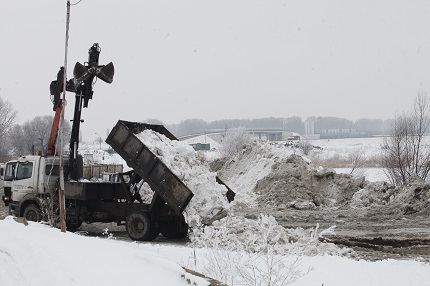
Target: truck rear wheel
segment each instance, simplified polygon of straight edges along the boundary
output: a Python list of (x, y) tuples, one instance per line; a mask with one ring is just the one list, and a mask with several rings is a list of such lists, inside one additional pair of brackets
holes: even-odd
[(165, 237), (169, 239), (181, 239), (186, 237), (188, 233), (188, 225), (185, 221), (183, 214), (176, 214), (168, 205), (164, 205), (160, 217), (160, 224), (159, 226), (161, 234)]
[(163, 236), (169, 239), (182, 239), (186, 237), (188, 233), (188, 228), (187, 228), (183, 226), (179, 230), (178, 227), (172, 227), (163, 229), (161, 232)]
[(66, 221), (66, 227), (67, 231), (74, 232), (76, 232), (82, 224), (82, 221), (80, 221), (76, 222)]
[(77, 231), (82, 224), (83, 223), (79, 216), (79, 214), (77, 211), (76, 207), (72, 206), (70, 206), (66, 211), (66, 227), (67, 231), (73, 232)]
[(146, 241), (154, 239), (154, 234), (151, 230), (151, 221), (147, 213), (140, 211), (134, 211), (127, 217), (126, 222), (126, 230), (130, 238), (134, 240), (142, 241)]
[(28, 204), (25, 208), (23, 213), (23, 217), (27, 219), (29, 221), (34, 221), (36, 222), (41, 221), (41, 215), (42, 215), (41, 211), (38, 206), (37, 206), (34, 204)]
[(153, 219), (151, 219), (151, 227), (150, 231), (151, 233), (148, 239), (148, 241), (151, 241), (155, 239), (159, 236), (160, 232), (160, 229), (157, 221)]

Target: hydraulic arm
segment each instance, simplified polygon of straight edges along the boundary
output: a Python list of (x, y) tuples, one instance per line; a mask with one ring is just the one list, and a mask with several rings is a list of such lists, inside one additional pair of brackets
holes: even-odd
[[(77, 153), (79, 142), (80, 123), (83, 122), (81, 115), (82, 107), (87, 108), (89, 100), (93, 97), (93, 82), (95, 77), (99, 78), (108, 83), (113, 82), (114, 68), (112, 61), (106, 65), (99, 65), (99, 56), (101, 49), (96, 42), (89, 50), (89, 55), (88, 62), (82, 64), (77, 62), (73, 70), (74, 78), (67, 82), (66, 87), (67, 91), (75, 92), (75, 105), (72, 123), (72, 129), (69, 147), (70, 154), (69, 167), (68, 173), (71, 179), (78, 180), (78, 175), (76, 165)], [(60, 117), (63, 107), (63, 103), (60, 96), (63, 91), (64, 67), (61, 67), (56, 80), (51, 82), (50, 88), (55, 114), (50, 137), (48, 144), (48, 155), (53, 155), (55, 152), (55, 146), (58, 130)]]

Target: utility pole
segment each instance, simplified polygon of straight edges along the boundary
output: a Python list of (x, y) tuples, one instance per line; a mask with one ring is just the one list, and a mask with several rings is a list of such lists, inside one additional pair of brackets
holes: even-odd
[[(60, 126), (60, 170), (60, 179), (59, 198), (60, 220), (60, 224), (61, 232), (66, 232), (66, 222), (65, 203), (64, 180), (64, 164), (63, 160), (64, 154), (63, 145), (64, 145), (63, 141), (64, 135), (64, 113), (65, 109), (64, 106), (61, 113)], [(68, 44), (69, 33), (70, 11), (70, 2), (71, 1), (67, 0), (67, 6), (66, 27), (65, 50), (64, 66), (63, 87), (63, 104), (65, 104), (66, 87), (67, 79), (66, 80), (67, 72), (67, 66)]]

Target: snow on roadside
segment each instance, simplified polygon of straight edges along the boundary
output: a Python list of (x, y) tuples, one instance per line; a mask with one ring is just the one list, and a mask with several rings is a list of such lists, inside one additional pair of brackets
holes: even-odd
[[(303, 274), (301, 278), (288, 285), (297, 286), (321, 285), (340, 286), (361, 286), (366, 285), (389, 286), (422, 285), (427, 285), (430, 278), (430, 264), (411, 260), (385, 260), (373, 262), (362, 260), (356, 260), (344, 257), (324, 255), (309, 256), (303, 255), (299, 257), (295, 256), (283, 257), (287, 267), (293, 267), (294, 270)], [(267, 269), (267, 264), (279, 262), (280, 257), (271, 255), (267, 256), (258, 255), (248, 256), (242, 252), (218, 252), (211, 248), (199, 248), (181, 247), (170, 245), (153, 243), (142, 245), (142, 248), (155, 254), (164, 256), (188, 268), (193, 269), (215, 279), (213, 274), (217, 273), (226, 278), (235, 279), (229, 285), (244, 285), (238, 283), (241, 278), (238, 270), (250, 269), (253, 265), (258, 267), (251, 269), (257, 271)], [(277, 268), (277, 264), (272, 264), (272, 278), (282, 273), (283, 269)], [(233, 264), (238, 261), (228, 261), (235, 258), (242, 259), (243, 263)], [(259, 259), (260, 265), (249, 264)], [(219, 267), (226, 263), (224, 269)], [(268, 285), (266, 280), (262, 285)], [(296, 261), (297, 265), (290, 265)], [(309, 267), (311, 270), (308, 274)]]
[[(53, 229), (38, 223), (29, 222), (28, 226), (15, 222), (11, 216), (0, 221), (0, 262), (0, 285), (28, 286), (89, 285), (134, 285), (141, 283), (147, 285), (191, 285), (208, 285), (206, 280), (186, 273), (179, 265), (192, 269), (207, 275), (220, 268), (211, 257), (225, 260), (233, 257), (234, 253), (221, 257), (212, 248), (195, 248), (163, 243), (132, 243), (100, 238), (86, 237), (71, 233), (62, 233), (57, 229)], [(363, 260), (359, 261), (343, 257), (322, 255), (312, 256), (303, 255), (299, 258), (296, 270), (305, 273), (310, 266), (314, 269), (290, 285), (296, 286), (313, 285), (352, 286), (371, 285), (386, 286), (427, 285), (430, 277), (430, 264), (421, 262), (406, 260), (387, 260), (372, 262)], [(238, 252), (236, 258), (251, 258), (247, 262), (260, 260), (263, 265), (255, 265), (264, 269), (264, 262), (269, 262), (280, 257), (255, 255), (251, 256)], [(241, 277), (232, 268), (224, 268), (225, 274), (236, 279)], [(229, 265), (237, 268), (246, 269), (247, 264)], [(282, 269), (273, 267), (273, 275), (278, 275)], [(291, 262), (292, 257), (287, 257)], [(185, 280), (190, 279), (190, 283)]]
[(38, 223), (29, 222), (27, 226), (17, 222), (9, 215), (4, 220), (0, 220), (1, 233), (0, 238), (0, 285), (28, 286), (34, 285), (55, 286), (60, 285), (64, 286), (73, 285), (136, 285), (139, 280), (144, 281), (146, 285), (189, 285), (194, 282), (198, 285), (209, 285), (206, 280), (187, 273), (177, 264), (159, 255), (154, 254), (143, 248), (140, 244), (97, 238), (84, 237), (71, 233), (62, 233), (58, 230)]
[(148, 129), (136, 135), (182, 182), (192, 191), (194, 195), (184, 212), (185, 219), (190, 226), (194, 226), (201, 223), (208, 224), (227, 215), (230, 207), (226, 197), (227, 190), (225, 186), (221, 185), (216, 182), (216, 173), (210, 171), (204, 157), (199, 155), (190, 145), (184, 142), (169, 139), (160, 133)]
[(198, 247), (204, 247), (234, 251), (243, 251), (247, 253), (257, 254), (263, 255), (271, 252), (278, 255), (290, 255), (299, 253), (306, 255), (338, 255), (347, 256), (353, 253), (352, 249), (339, 247), (333, 244), (319, 241), (319, 237), (323, 237), (325, 233), (334, 234), (334, 227), (322, 231), (318, 229), (318, 224), (313, 230), (306, 230), (302, 228), (287, 229), (278, 224), (275, 218), (269, 215), (261, 215), (256, 219), (249, 219), (238, 216), (229, 216), (213, 223), (212, 225), (194, 229), (190, 235), (191, 245)]

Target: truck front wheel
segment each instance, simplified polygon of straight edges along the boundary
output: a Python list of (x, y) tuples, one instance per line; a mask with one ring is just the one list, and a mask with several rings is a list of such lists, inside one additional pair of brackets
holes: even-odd
[(29, 221), (34, 221), (36, 222), (41, 221), (41, 211), (38, 206), (37, 206), (34, 204), (28, 204), (25, 208), (24, 210), (23, 217), (27, 219)]
[(147, 241), (153, 239), (153, 234), (151, 231), (151, 221), (147, 213), (140, 211), (134, 211), (127, 217), (126, 222), (126, 230), (130, 238), (134, 240), (143, 241)]

